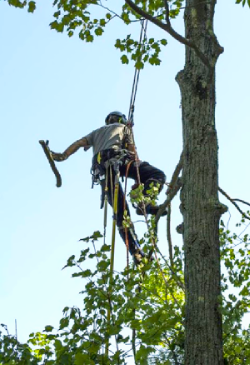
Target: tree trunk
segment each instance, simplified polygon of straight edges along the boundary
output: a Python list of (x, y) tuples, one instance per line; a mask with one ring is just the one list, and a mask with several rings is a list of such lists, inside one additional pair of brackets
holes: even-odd
[(215, 65), (219, 55), (223, 50), (219, 45), (213, 32), (214, 0), (186, 0), (185, 19), (185, 28), (186, 36), (197, 48), (186, 47), (186, 60), (184, 70), (177, 75), (177, 81), (180, 87), (182, 98), (183, 120), (183, 141), (184, 145), (183, 164), (183, 186), (181, 194), (181, 211), (183, 215), (184, 223), (185, 279), (186, 293), (185, 324), (185, 365), (223, 365), (222, 338), (222, 320), (219, 308), (220, 284), (219, 220), (226, 208), (218, 201), (218, 147), (215, 123)]

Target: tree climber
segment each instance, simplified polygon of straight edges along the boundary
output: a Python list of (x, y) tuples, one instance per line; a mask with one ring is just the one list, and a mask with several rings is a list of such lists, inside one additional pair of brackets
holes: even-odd
[[(136, 180), (139, 172), (140, 181), (144, 186), (143, 194), (146, 196), (151, 186), (159, 186), (160, 193), (166, 178), (163, 172), (146, 162), (136, 161), (136, 155), (131, 128), (129, 126), (125, 115), (116, 111), (109, 114), (104, 121), (106, 125), (99, 128), (72, 144), (62, 153), (56, 153), (51, 151), (54, 161), (64, 161), (81, 147), (86, 151), (91, 147), (93, 147), (92, 173), (93, 177), (93, 183), (100, 183), (102, 187), (102, 201), (101, 208), (103, 207), (105, 183), (107, 183), (108, 190), (107, 192), (109, 205), (113, 206), (113, 198), (112, 194), (115, 184), (115, 177), (118, 168), (121, 177), (126, 176)], [(124, 205), (128, 215), (130, 216), (128, 204), (125, 199), (123, 189), (119, 182), (117, 221), (117, 225), (121, 238), (126, 242), (125, 228), (123, 227)], [(127, 232), (129, 251), (133, 257), (136, 264), (140, 263), (144, 255), (140, 248), (133, 226), (131, 225)], [(145, 208), (146, 214), (157, 214), (159, 207), (151, 204), (146, 204)], [(136, 210), (136, 214), (143, 215), (143, 210), (139, 205)], [(128, 162), (130, 165), (127, 170)]]

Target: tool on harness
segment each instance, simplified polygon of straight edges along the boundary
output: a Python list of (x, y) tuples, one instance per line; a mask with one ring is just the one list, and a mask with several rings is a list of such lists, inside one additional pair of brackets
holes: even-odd
[(133, 157), (131, 153), (128, 150), (124, 149), (117, 150), (113, 149), (108, 149), (110, 150), (105, 150), (100, 152), (96, 155), (93, 158), (91, 171), (92, 177), (92, 189), (95, 185), (100, 184), (101, 188), (101, 203), (100, 208), (102, 209), (104, 205), (105, 192), (106, 178), (105, 178), (108, 166), (113, 166), (117, 164), (120, 166), (125, 165), (130, 162)]

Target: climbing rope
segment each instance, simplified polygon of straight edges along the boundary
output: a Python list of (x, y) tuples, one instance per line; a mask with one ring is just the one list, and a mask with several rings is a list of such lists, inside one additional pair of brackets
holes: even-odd
[[(140, 69), (135, 68), (135, 70), (132, 88), (130, 103), (129, 111), (128, 116), (128, 120), (133, 126), (133, 120), (134, 108), (137, 91), (140, 73)], [(141, 22), (141, 30), (139, 42), (139, 47), (141, 47), (143, 48), (147, 37), (146, 34), (147, 30), (148, 20), (144, 19), (142, 19)]]
[[(115, 231), (117, 223), (118, 202), (119, 186), (119, 170), (120, 169), (116, 168), (115, 182), (114, 188), (113, 186), (112, 168), (110, 164), (110, 170), (111, 192), (113, 211), (113, 220), (112, 233), (111, 248), (110, 271), (110, 281), (109, 279), (110, 289), (111, 289), (113, 277), (114, 265), (115, 238)], [(140, 69), (135, 68), (135, 70), (132, 88), (129, 111), (128, 116), (128, 123), (130, 127), (133, 141), (134, 144), (134, 136), (132, 128), (133, 124), (134, 114), (134, 108), (137, 92), (139, 80), (140, 73)], [(148, 22), (146, 19), (141, 19), (141, 29), (139, 42), (139, 46), (143, 49), (146, 39), (147, 26)], [(124, 209), (125, 212), (126, 203), (125, 203), (127, 187), (127, 180), (129, 168), (132, 162), (131, 160), (127, 167), (125, 177)], [(139, 161), (137, 153), (135, 148), (135, 159), (136, 163), (137, 175), (138, 184), (140, 184)], [(128, 229), (129, 228), (125, 227), (125, 238), (127, 250), (127, 267), (129, 263), (128, 253), (129, 249), (128, 238)], [(109, 307), (107, 315), (107, 319), (108, 327), (110, 327), (111, 317), (111, 308)], [(105, 353), (108, 357), (109, 345), (109, 335), (106, 340)], [(106, 222), (107, 212), (105, 212), (104, 225), (104, 231), (106, 236)], [(105, 190), (106, 195), (108, 188), (107, 181), (106, 179)], [(105, 196), (105, 206), (107, 210), (107, 196)], [(147, 219), (145, 210), (144, 206), (145, 218)], [(107, 175), (107, 169), (106, 172)]]

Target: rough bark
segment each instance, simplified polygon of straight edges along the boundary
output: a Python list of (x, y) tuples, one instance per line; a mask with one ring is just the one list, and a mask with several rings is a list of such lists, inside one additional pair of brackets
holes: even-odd
[(185, 365), (223, 365), (222, 340), (222, 320), (219, 308), (220, 284), (219, 222), (220, 217), (224, 210), (224, 206), (218, 201), (218, 147), (215, 123), (215, 64), (220, 54), (223, 50), (219, 45), (213, 31), (213, 21), (215, 1), (193, 0), (186, 0), (185, 21), (186, 38), (195, 44), (205, 57), (206, 61), (193, 49), (186, 47), (186, 60), (184, 70), (177, 75), (177, 81), (180, 87), (182, 97), (183, 123), (183, 187), (181, 193), (181, 211), (183, 215), (184, 225), (185, 276), (186, 298), (185, 321), (186, 330), (185, 357)]

